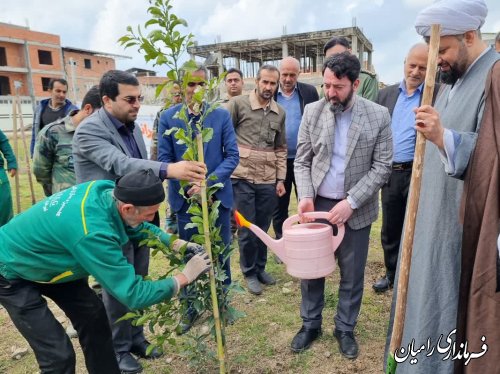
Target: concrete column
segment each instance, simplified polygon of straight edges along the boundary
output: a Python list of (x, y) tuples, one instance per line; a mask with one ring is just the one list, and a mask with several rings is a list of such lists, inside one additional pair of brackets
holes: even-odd
[(35, 95), (33, 78), (29, 50), (28, 42), (26, 40), (24, 43), (24, 50), (26, 65), (28, 70), (27, 79), (30, 97), (31, 97), (33, 113), (37, 112), (36, 111), (36, 99)]
[(236, 68), (241, 70), (240, 65), (240, 60), (239, 58), (235, 58), (235, 66)]
[(360, 62), (362, 70), (363, 68), (364, 70), (364, 46), (363, 42), (360, 46), (359, 50), (359, 54), (358, 58)]
[(321, 71), (322, 69), (323, 59), (322, 50), (318, 45), (317, 49), (316, 60), (316, 71)]
[(288, 56), (288, 45), (286, 41), (285, 41), (283, 42), (282, 43), (282, 57), (284, 58)]
[(351, 50), (352, 54), (353, 54), (359, 58), (358, 47), (358, 39), (356, 35), (353, 35), (351, 39)]
[(372, 52), (370, 51), (368, 51), (367, 56), (368, 54), (367, 60), (368, 68), (370, 71), (374, 71), (372, 64)]
[(220, 76), (222, 75), (224, 71), (223, 60), (223, 55), (221, 50), (217, 51), (217, 55), (218, 71), (218, 76)]

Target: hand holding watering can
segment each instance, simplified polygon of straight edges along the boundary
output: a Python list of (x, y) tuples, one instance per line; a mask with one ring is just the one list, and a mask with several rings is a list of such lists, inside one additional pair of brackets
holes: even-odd
[[(329, 211), (330, 215), (327, 219), (331, 224), (338, 225), (342, 225), (346, 223), (348, 219), (352, 216), (353, 210), (350, 205), (346, 198), (338, 203)], [(308, 217), (304, 213), (314, 211), (314, 203), (312, 198), (304, 198), (299, 201), (298, 207), (298, 213), (301, 223), (306, 223), (313, 222), (315, 218)]]

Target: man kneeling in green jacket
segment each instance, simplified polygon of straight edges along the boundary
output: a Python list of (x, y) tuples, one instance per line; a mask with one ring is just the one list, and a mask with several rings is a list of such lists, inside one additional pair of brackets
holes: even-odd
[(210, 269), (211, 263), (202, 247), (193, 243), (187, 243), (187, 250), (196, 253), (181, 272), (173, 277), (155, 281), (145, 280), (135, 273), (133, 266), (128, 263), (122, 252), (122, 246), (130, 240), (139, 242), (153, 234), (163, 243), (177, 250), (187, 242), (175, 238), (149, 223), (165, 197), (161, 181), (150, 169), (126, 174), (115, 182), (103, 180), (89, 182), (74, 186), (51, 196), (16, 217), (0, 229), (0, 302), (7, 311), (17, 328), (29, 343), (35, 354), (42, 373), (75, 373), (75, 352), (63, 328), (49, 309), (43, 296), (50, 298), (63, 310), (77, 331), (89, 373), (120, 373), (113, 348), (110, 328), (103, 304), (87, 284), (87, 276), (91, 275), (118, 300), (132, 309), (143, 308), (175, 296), (179, 290)]

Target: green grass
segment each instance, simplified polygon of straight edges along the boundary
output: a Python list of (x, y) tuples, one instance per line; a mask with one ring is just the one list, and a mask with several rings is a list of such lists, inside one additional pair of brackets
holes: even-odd
[[(358, 359), (353, 361), (344, 359), (338, 352), (338, 346), (332, 334), (334, 313), (338, 298), (337, 292), (339, 279), (338, 269), (327, 278), (325, 296), (326, 301), (323, 316), (323, 336), (314, 344), (310, 350), (301, 354), (292, 354), (289, 348), (291, 340), (301, 326), (300, 311), (300, 282), (286, 273), (284, 265), (276, 264), (270, 253), (267, 268), (278, 280), (277, 285), (265, 288), (263, 295), (258, 297), (246, 293), (235, 296), (234, 306), (248, 315), (226, 329), (227, 366), (231, 373), (380, 373), (382, 369), (382, 360), (392, 292), (381, 295), (375, 294), (370, 286), (383, 272), (383, 258), (380, 242), (380, 219), (372, 225), (368, 261), (365, 274), (365, 293), (356, 331), (361, 350)], [(28, 346), (14, 327), (5, 310), (0, 310), (0, 327), (2, 331), (2, 338), (0, 342), (0, 373), (33, 373), (38, 371), (33, 352), (17, 361), (10, 358), (11, 346)], [(166, 347), (166, 356), (153, 362), (143, 362), (145, 374), (176, 373), (189, 373), (194, 372), (176, 348)], [(31, 204), (27, 173), (23, 153), (20, 158), (20, 185), (22, 209), (27, 209)], [(150, 273), (153, 277), (159, 275), (168, 264), (163, 258), (157, 256), (151, 259)], [(244, 286), (244, 282), (240, 269), (237, 249), (231, 258), (233, 278)], [(77, 354), (77, 373), (86, 373), (81, 352), (77, 340), (73, 340)], [(38, 201), (44, 196), (39, 184), (34, 181), (35, 192)], [(199, 372), (206, 373), (218, 373), (217, 367), (205, 367)], [(283, 292), (284, 283), (292, 291), (288, 294)], [(62, 314), (57, 308), (53, 307), (56, 315)], [(159, 210), (164, 219), (164, 206)], [(289, 211), (295, 212), (295, 202)], [(14, 191), (14, 184), (10, 184)]]

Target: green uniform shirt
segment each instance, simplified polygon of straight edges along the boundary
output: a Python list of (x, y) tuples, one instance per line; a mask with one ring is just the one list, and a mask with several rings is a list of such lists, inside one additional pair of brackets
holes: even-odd
[(76, 184), (76, 180), (72, 152), (72, 140), (74, 135), (75, 127), (71, 118), (79, 111), (72, 111), (69, 115), (54, 122), (45, 127), (39, 132), (35, 146), (33, 157), (33, 172), (37, 180), (43, 187), (45, 195), (49, 196)]
[(4, 157), (7, 163), (7, 170), (14, 169), (18, 168), (15, 155), (9, 143), (7, 136), (0, 129), (0, 169), (4, 169), (5, 165), (4, 161)]
[(132, 309), (142, 308), (172, 297), (175, 291), (175, 281), (171, 278), (154, 281), (147, 281), (135, 273), (133, 266), (128, 263), (122, 252), (122, 246), (130, 240), (141, 241), (151, 233), (157, 236), (163, 243), (168, 244), (171, 237), (155, 226), (145, 222), (134, 229), (126, 225), (119, 214), (112, 192), (114, 187), (114, 181), (100, 180), (73, 186), (42, 201), (16, 217), (0, 229), (0, 274), (7, 279), (23, 279), (36, 282), (58, 283), (73, 281), (91, 275), (118, 300)]
[(364, 70), (361, 70), (359, 77), (360, 82), (358, 87), (357, 94), (362, 97), (367, 99), (373, 102), (376, 102), (378, 95), (378, 82), (375, 74), (373, 74)]
[(9, 143), (9, 141), (5, 134), (0, 129), (0, 226), (2, 226), (10, 220), (13, 216), (13, 212), (11, 192), (8, 176), (4, 169), (5, 164), (4, 159), (5, 158), (7, 165), (7, 170), (16, 169), (18, 168), (15, 155)]

